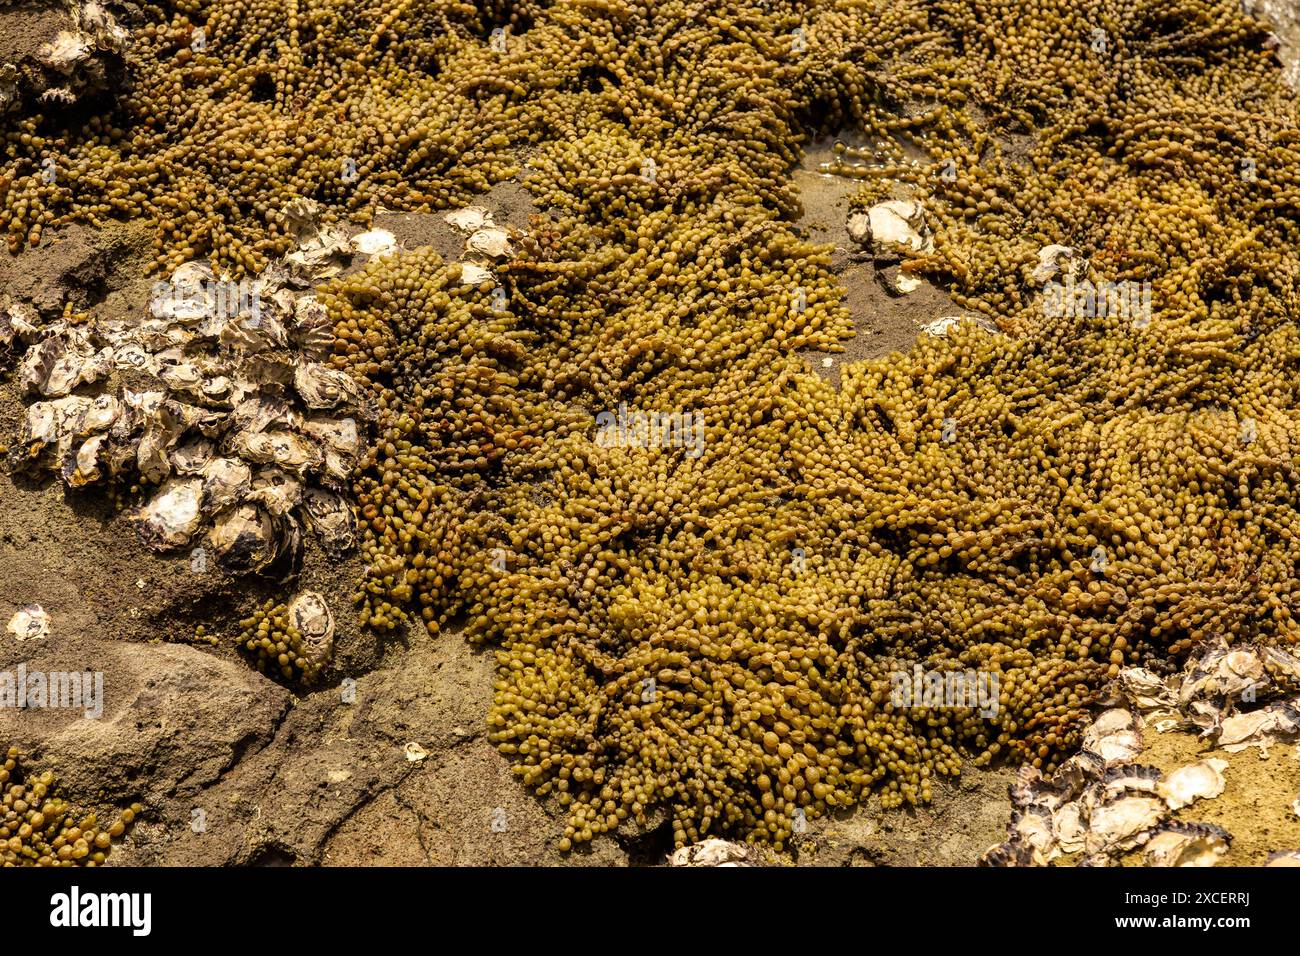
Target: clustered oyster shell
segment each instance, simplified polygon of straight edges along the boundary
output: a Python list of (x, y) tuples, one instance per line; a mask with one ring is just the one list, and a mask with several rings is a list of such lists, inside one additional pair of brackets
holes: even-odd
[[(1235, 754), (1254, 746), (1264, 755), (1272, 745), (1300, 740), (1300, 658), (1279, 647), (1215, 639), (1204, 642), (1180, 673), (1163, 677), (1141, 666), (1122, 670), (1115, 685), (1119, 705), (1102, 711), (1084, 733), (1081, 750), (1047, 777), (1031, 766), (1022, 767), (1010, 790), (1013, 812), (1007, 840), (989, 849), (980, 860), (985, 866), (1041, 866), (1066, 855), (1081, 854), (1080, 865), (1110, 866), (1126, 854), (1139, 849), (1147, 866), (1212, 866), (1229, 851), (1232, 835), (1216, 825), (1172, 818), (1173, 814), (1224, 794), (1229, 761), (1215, 755), (1168, 770), (1133, 762), (1142, 755), (1149, 734), (1177, 730), (1194, 733), (1217, 750)], [(1267, 865), (1300, 865), (1300, 850), (1288, 849), (1272, 854)], [(1300, 797), (1292, 806), (1300, 812)]]
[[(41, 329), (19, 308), (6, 309), (3, 327), (11, 343), (29, 343), (18, 364), (17, 379), (35, 401), (27, 407), (20, 443), (10, 452), (17, 464), (55, 471), (70, 488), (118, 476), (155, 488), (130, 517), (147, 546), (163, 552), (202, 543), (226, 568), (260, 572), (285, 557), (296, 563), (304, 523), (332, 553), (349, 549), (355, 541), (355, 516), (342, 493), (362, 452), (368, 403), (350, 376), (325, 364), (332, 339), (325, 309), (311, 294), (300, 291), (315, 278), (310, 268), (274, 265), (256, 279), (236, 284), (215, 275), (209, 266), (192, 261), (177, 268), (168, 282), (158, 283), (145, 316), (110, 321), (70, 315)], [(333, 256), (348, 254), (344, 243), (330, 250)]]

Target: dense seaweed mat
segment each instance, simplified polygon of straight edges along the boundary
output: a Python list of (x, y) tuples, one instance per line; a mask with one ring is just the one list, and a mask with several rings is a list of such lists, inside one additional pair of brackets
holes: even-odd
[[(381, 631), (413, 619), (435, 631), (453, 621), (496, 649), (498, 674), (489, 730), (525, 781), (569, 807), (564, 847), (620, 827), (670, 821), (677, 844), (720, 832), (784, 846), (798, 822), (877, 794), (886, 805), (930, 800), (934, 777), (1002, 755), (1046, 766), (1075, 742), (1089, 705), (1124, 662), (1170, 667), (1207, 635), (1290, 643), (1298, 545), (1291, 444), (1297, 403), (1297, 112), (1257, 25), (1234, 2), (909, 2), (794, 4), (564, 2), (527, 8), (502, 48), (487, 36), (510, 12), (436, 3), (264, 2), (148, 8), (157, 27), (139, 32), (141, 80), (103, 136), (68, 130), (10, 136), (6, 213), (15, 243), (42, 217), (146, 214), (158, 220), (163, 261), (204, 254), (250, 270), (288, 245), (277, 209), (303, 195), (364, 219), (377, 207), (448, 207), (521, 168), (546, 215), (502, 272), (507, 308), (428, 249), (378, 261), (321, 292), (336, 321), (336, 360), (374, 392), (380, 419), (357, 486), (370, 571), (359, 590), (363, 619)], [(1001, 331), (966, 322), (902, 355), (843, 367), (838, 391), (807, 370), (798, 349), (832, 349), (853, 330), (825, 250), (799, 238), (791, 177), (802, 135), (816, 126), (857, 130), (882, 152), (856, 202), (864, 207), (908, 184), (927, 209), (935, 251), (907, 262)], [(1038, 250), (1066, 243), (1099, 281), (1150, 284), (1152, 320), (1043, 309)], [(894, 708), (890, 675), (915, 666), (996, 674), (999, 709)], [(680, 447), (610, 447), (597, 441), (595, 414), (619, 406), (703, 416), (703, 454)], [(56, 145), (75, 176), (55, 189), (35, 179), (36, 156)], [(207, 24), (206, 53), (185, 53), (195, 25)], [(902, 158), (909, 138), (934, 160), (916, 167)], [(339, 178), (350, 156), (358, 179)]]

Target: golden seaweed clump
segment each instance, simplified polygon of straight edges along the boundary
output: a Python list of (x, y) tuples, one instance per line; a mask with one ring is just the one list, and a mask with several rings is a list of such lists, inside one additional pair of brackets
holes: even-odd
[[(39, 242), (43, 231), (73, 219), (95, 222), (140, 216), (155, 223), (156, 264), (167, 271), (196, 258), (209, 257), (235, 275), (254, 274), (292, 246), (292, 222), (285, 210), (293, 200), (312, 199), (364, 221), (380, 206), (426, 210), (462, 200), (511, 173), (503, 130), (518, 83), (499, 70), (481, 77), (491, 53), (477, 35), (482, 22), (472, 6), (446, 2), (389, 4), (349, 0), (255, 0), (246, 2), (144, 4), (134, 18), (127, 56), (135, 66), (129, 82), (88, 121), (56, 107), (14, 118), (0, 138), (0, 231), (7, 232), (10, 251)], [(460, 77), (454, 84), (437, 78), (444, 69)]]
[[(1294, 407), (1293, 268), (1279, 259), (1295, 228), (1260, 196), (1300, 171), (1278, 124), (1294, 131), (1295, 108), (1254, 48), (1257, 30), (1227, 5), (1184, 4), (1166, 20), (1149, 10), (1040, 4), (1037, 11), (973, 2), (933, 16), (920, 4), (813, 12), (739, 5), (698, 22), (680, 5), (553, 5), (528, 33), (537, 74), (547, 77), (528, 183), (552, 215), (537, 226), (537, 253), (508, 264), (509, 307), (495, 320), (526, 349), (502, 369), (497, 351), (470, 347), (464, 314), (485, 315), (485, 289), (437, 297), (452, 275), (428, 255), (397, 257), (341, 282), (333, 294), (341, 365), (361, 373), (388, 417), (360, 486), (369, 519), (363, 615), (383, 627), (416, 613), (429, 623), (464, 615), (469, 636), (498, 646), (491, 734), (525, 781), (570, 807), (565, 848), (626, 825), (648, 826), (666, 809), (677, 844), (724, 832), (785, 846), (808, 820), (877, 792), (886, 806), (931, 799), (935, 778), (1003, 754), (1044, 767), (1074, 743), (1103, 682), (1129, 661), (1165, 666), (1222, 629), (1267, 641), (1292, 641), (1296, 512), (1285, 490)], [(902, 354), (842, 368), (838, 391), (804, 369), (795, 349), (832, 348), (850, 330), (826, 251), (806, 244), (791, 225), (790, 145), (802, 118), (821, 113), (879, 140), (885, 160), (863, 175), (912, 188), (932, 221), (936, 251), (903, 264), (950, 287), (963, 307), (993, 317), (1003, 334), (964, 322)], [(1234, 158), (1176, 157), (1180, 129), (1152, 142), (1153, 122), (1173, 114), (1206, 137), (1241, 136), (1271, 166), (1245, 186), (1228, 176)], [(1050, 243), (1072, 247), (1071, 281), (1136, 285), (1118, 310), (1079, 301), (1053, 309), (1035, 268)], [(995, 691), (985, 707), (897, 699), (896, 680), (919, 666), (929, 675), (980, 674)], [(700, 442), (609, 441), (600, 414), (687, 416)], [(993, 9), (1008, 43), (965, 49), (954, 37)], [(1088, 23), (1135, 39), (1096, 64)], [(1169, 23), (1212, 23), (1190, 55)], [(935, 158), (933, 168), (906, 163), (898, 143), (909, 138)], [(1224, 100), (1250, 85), (1257, 109), (1235, 116)], [(1058, 28), (1071, 37), (1058, 52), (1030, 53)], [(1057, 65), (1030, 73), (1016, 58), (1036, 55)], [(1070, 70), (1099, 79), (1076, 90)]]
[(15, 747), (9, 747), (0, 768), (0, 864), (4, 866), (95, 866), (104, 864), (113, 847), (144, 809), (137, 803), (122, 811), (111, 825), (101, 827), (94, 812), (84, 813), (53, 794), (55, 783), (53, 774), (48, 770), (35, 777), (25, 779), (20, 767), (21, 752)]

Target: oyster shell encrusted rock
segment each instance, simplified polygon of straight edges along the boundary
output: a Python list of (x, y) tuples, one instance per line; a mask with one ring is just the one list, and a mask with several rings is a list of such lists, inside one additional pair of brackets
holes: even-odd
[[(8, 343), (30, 343), (19, 364), (18, 379), (38, 399), (27, 408), (21, 440), (11, 454), (16, 463), (55, 471), (72, 488), (115, 477), (154, 486), (131, 516), (145, 544), (161, 551), (190, 546), (207, 527), (206, 541), (222, 564), (234, 570), (263, 570), (297, 545), (304, 521), (335, 554), (355, 544), (355, 520), (341, 495), (363, 451), (363, 422), (373, 413), (366, 397), (351, 376), (324, 363), (333, 340), (326, 309), (310, 294), (300, 296), (284, 283), (293, 272), (314, 274), (348, 251), (324, 230), (303, 225), (306, 242), (286, 265), (274, 265), (248, 285), (233, 289), (205, 263), (184, 263), (156, 288), (146, 315), (122, 321), (75, 316), (36, 329), (11, 307), (5, 309)], [(384, 244), (374, 237), (360, 246), (377, 252)]]

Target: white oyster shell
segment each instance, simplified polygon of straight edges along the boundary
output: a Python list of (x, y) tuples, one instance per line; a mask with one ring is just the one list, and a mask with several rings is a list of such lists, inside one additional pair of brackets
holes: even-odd
[(1204, 824), (1186, 824), (1174, 822), (1159, 827), (1146, 844), (1143, 853), (1144, 864), (1155, 867), (1212, 867), (1229, 849), (1230, 836), (1222, 828)]
[(925, 223), (924, 209), (921, 203), (913, 200), (887, 200), (871, 207), (867, 212), (869, 229), (873, 250), (877, 255), (898, 254), (910, 255), (927, 254), (933, 251), (933, 240)]
[(148, 546), (156, 550), (168, 550), (187, 544), (199, 526), (202, 517), (203, 483), (200, 478), (169, 478), (150, 499), (137, 512), (133, 517), (142, 538)]
[(1210, 799), (1218, 796), (1223, 792), (1225, 785), (1223, 771), (1229, 766), (1228, 762), (1220, 758), (1211, 758), (1175, 769), (1161, 784), (1159, 791), (1170, 808), (1176, 810), (1189, 805), (1198, 799)]
[(38, 604), (31, 604), (19, 610), (12, 616), (7, 625), (8, 632), (14, 635), (15, 639), (20, 642), (45, 638), (50, 633), (50, 615)]
[(747, 845), (714, 838), (680, 848), (673, 852), (668, 859), (668, 865), (674, 867), (751, 867), (760, 865), (756, 853)]
[(1153, 796), (1126, 796), (1101, 804), (1093, 809), (1089, 818), (1089, 828), (1085, 841), (1085, 849), (1090, 854), (1130, 849), (1143, 841), (1148, 830), (1162, 820), (1168, 811), (1164, 801)]

